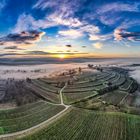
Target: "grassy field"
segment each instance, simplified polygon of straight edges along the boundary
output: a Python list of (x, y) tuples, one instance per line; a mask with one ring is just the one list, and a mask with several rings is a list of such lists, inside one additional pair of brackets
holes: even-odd
[(42, 101), (40, 101), (38, 102), (26, 105), (13, 109), (5, 110), (1, 110), (0, 113), (0, 134), (5, 134), (22, 130), (29, 128), (38, 124), (48, 119), (64, 109), (64, 106), (58, 105), (57, 106), (55, 105), (47, 104), (49, 103)]
[(139, 140), (140, 136), (140, 118), (139, 116), (131, 115), (120, 113), (110, 113), (98, 112), (75, 108), (67, 114), (62, 118), (57, 121), (47, 128), (37, 132), (37, 133), (24, 138), (21, 140), (84, 140), (82, 139), (89, 140)]

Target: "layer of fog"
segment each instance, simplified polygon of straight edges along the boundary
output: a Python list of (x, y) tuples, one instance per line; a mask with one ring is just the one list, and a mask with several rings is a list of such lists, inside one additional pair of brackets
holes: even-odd
[[(136, 81), (137, 79), (137, 81), (140, 85), (140, 67), (129, 67), (129, 69), (133, 70), (129, 72), (130, 76), (133, 77)], [(134, 103), (134, 107), (135, 106), (139, 107), (140, 105), (140, 88), (139, 90), (135, 92), (136, 96)]]
[[(57, 75), (59, 73), (66, 70), (81, 67), (85, 67), (89, 64), (99, 65), (104, 66), (116, 66), (120, 67), (131, 64), (135, 63), (135, 60), (125, 59), (126, 60), (122, 59), (101, 59), (100, 61), (96, 60), (93, 60), (93, 62), (78, 63), (60, 64), (51, 64), (33, 65), (27, 65), (11, 66), (1, 65), (0, 68), (0, 79), (14, 78), (17, 79), (24, 79), (28, 77), (33, 78), (44, 77)], [(138, 75), (140, 75), (140, 69), (136, 70), (131, 73), (132, 77), (137, 78), (135, 79), (140, 80)]]
[(140, 83), (140, 67), (134, 67), (129, 69), (134, 70), (130, 72), (130, 76), (134, 78), (135, 79)]
[(57, 74), (61, 71), (65, 71), (63, 70), (71, 68), (76, 68), (76, 66), (71, 64), (72, 65), (61, 64), (63, 65), (59, 64), (46, 64), (42, 65), (32, 65), (16, 66), (0, 66), (0, 78), (3, 79), (11, 78), (20, 79), (24, 79), (28, 77), (33, 78), (45, 77)]

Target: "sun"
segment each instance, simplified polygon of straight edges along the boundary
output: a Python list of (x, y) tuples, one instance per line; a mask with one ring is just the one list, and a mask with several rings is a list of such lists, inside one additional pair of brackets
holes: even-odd
[(61, 60), (62, 59), (66, 58), (66, 55), (64, 54), (58, 54), (58, 56)]

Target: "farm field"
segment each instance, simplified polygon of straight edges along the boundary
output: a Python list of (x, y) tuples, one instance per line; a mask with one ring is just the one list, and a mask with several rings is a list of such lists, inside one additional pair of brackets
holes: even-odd
[(49, 84), (47, 84), (43, 82), (40, 80), (31, 80), (33, 81), (29, 84), (30, 83), (26, 84), (26, 86), (28, 89), (29, 90), (33, 92), (37, 95), (38, 95), (43, 98), (51, 102), (56, 103), (60, 103), (60, 101), (59, 94), (58, 94), (60, 89), (53, 86)]
[(119, 113), (108, 112), (108, 113), (92, 111), (81, 109), (73, 108), (70, 112), (47, 128), (40, 131), (33, 135), (31, 135), (22, 139), (23, 140), (40, 140), (49, 139), (53, 140), (57, 139), (66, 140), (80, 140), (84, 138), (84, 139), (89, 140), (134, 140), (139, 140), (140, 128), (140, 117), (138, 116)]
[[(136, 91), (137, 89), (137, 84), (132, 78), (128, 78), (127, 74), (126, 73), (124, 69), (124, 71), (121, 69), (114, 70), (114, 68), (110, 68), (109, 70), (107, 69), (104, 70), (104, 72), (99, 72), (94, 74), (89, 77), (87, 75), (86, 79), (84, 78), (80, 79), (80, 83), (79, 81), (74, 81), (73, 84), (70, 84), (64, 89), (63, 94), (65, 101), (66, 104), (70, 104), (84, 99), (84, 98), (88, 98), (90, 96), (94, 96), (95, 92), (97, 97), (105, 94), (108, 94), (104, 96), (110, 96), (111, 96), (110, 92), (112, 92), (115, 90), (119, 91), (117, 95), (113, 93), (112, 93), (112, 100), (111, 97), (110, 97), (110, 101), (107, 102), (110, 103), (111, 103), (111, 99), (113, 103), (116, 99), (116, 103), (119, 99), (119, 102), (124, 96), (122, 95), (125, 95), (129, 93), (130, 92), (132, 93)], [(119, 96), (118, 98), (116, 97)], [(114, 99), (113, 98), (114, 95)], [(120, 96), (120, 100), (119, 98)], [(114, 104), (115, 106), (115, 103)]]
[(38, 101), (38, 102), (26, 105), (13, 109), (5, 110), (1, 110), (0, 113), (0, 134), (5, 134), (19, 131), (24, 130), (31, 127), (36, 125), (50, 118), (58, 113), (64, 109), (66, 107), (59, 105), (53, 105), (43, 101)]
[(110, 104), (117, 105), (119, 105), (123, 99), (124, 97), (125, 99), (125, 95), (126, 97), (128, 93), (126, 92), (121, 91), (117, 90), (112, 92), (111, 92), (102, 96), (100, 99)]
[(70, 104), (80, 101), (85, 98), (88, 98), (93, 97), (99, 94), (95, 91), (83, 92), (84, 91), (80, 92), (76, 93), (78, 94), (73, 93), (69, 93), (64, 95), (63, 93), (64, 97), (64, 100), (65, 104)]
[[(31, 79), (29, 78), (23, 81), (17, 81), (11, 80), (7, 82), (9, 88), (5, 90), (5, 95), (4, 100), (11, 92), (15, 98), (12, 98), (16, 101), (15, 97), (18, 95), (19, 101), (23, 101), (23, 104), (19, 104), (15, 109), (1, 110), (0, 113), (0, 137), (10, 133), (10, 136), (5, 140), (11, 140), (12, 135), (16, 140), (21, 134), (21, 138), (29, 140), (39, 140), (50, 139), (63, 140), (71, 139), (69, 140), (81, 139), (85, 136), (85, 139), (110, 140), (138, 140), (140, 128), (139, 126), (140, 122), (140, 111), (137, 107), (133, 106), (133, 102), (135, 98), (135, 92), (138, 92), (138, 83), (132, 78), (127, 74), (127, 70), (117, 68), (115, 69), (111, 67), (109, 68), (104, 68), (103, 66), (102, 71), (98, 70), (98, 72), (94, 70), (88, 68), (84, 68), (82, 72), (76, 71), (73, 75), (74, 70), (69, 70), (66, 74), (62, 73), (56, 77), (50, 78), (43, 78)], [(37, 129), (36, 131), (32, 130), (35, 127), (47, 121), (50, 121), (49, 125), (41, 127), (41, 129)], [(26, 96), (34, 99), (30, 101), (29, 98), (26, 103)], [(29, 132), (22, 136), (22, 130)], [(114, 127), (113, 123), (118, 124)], [(31, 128), (30, 132), (27, 130)], [(64, 115), (61, 114), (65, 111)], [(13, 92), (16, 91), (16, 94)], [(53, 118), (58, 117), (55, 119)], [(3, 91), (3, 85), (2, 88)]]

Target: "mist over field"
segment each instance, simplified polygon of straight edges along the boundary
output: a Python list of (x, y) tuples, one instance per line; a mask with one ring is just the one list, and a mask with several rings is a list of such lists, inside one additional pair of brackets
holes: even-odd
[(65, 59), (51, 58), (46, 57), (42, 58), (37, 57), (35, 58), (0, 58), (0, 66), (3, 65), (13, 66), (20, 65), (33, 65), (50, 64), (62, 64), (79, 63), (86, 63), (103, 64), (113, 64), (126, 65), (138, 63), (140, 62), (140, 58), (84, 58), (86, 57), (80, 58), (69, 58)]
[[(17, 62), (18, 61), (14, 60), (8, 59), (8, 61), (5, 61), (5, 64), (1, 64), (0, 67), (0, 78), (3, 79), (11, 78), (20, 79), (24, 79), (28, 77), (32, 78), (36, 78), (48, 76), (54, 76), (59, 73), (66, 70), (81, 67), (87, 67), (88, 64), (98, 65), (105, 66), (125, 66), (140, 62), (140, 59), (97, 59), (93, 58), (87, 59), (86, 58), (82, 59), (78, 58), (80, 59), (73, 59), (57, 61), (58, 63), (57, 64), (53, 62), (53, 60), (48, 61), (50, 62), (41, 59), (41, 60), (36, 61), (36, 59), (33, 60), (31, 66), (30, 59), (27, 59), (26, 62), (22, 60)], [(130, 75), (140, 81), (139, 76), (138, 76), (140, 72), (140, 68), (136, 67), (136, 69), (132, 67), (129, 69), (133, 69), (135, 71), (130, 72)], [(10, 62), (10, 66), (9, 64)]]
[(30, 65), (10, 66), (1, 66), (0, 72), (1, 78), (2, 79), (12, 78), (19, 79), (24, 79), (28, 77), (33, 78), (37, 78), (47, 76), (51, 76), (51, 74), (53, 75), (57, 74), (61, 71), (63, 71), (70, 68), (75, 68), (78, 66), (75, 64), (45, 64), (41, 65), (34, 65), (28, 66)]
[(135, 71), (130, 72), (130, 75), (140, 83), (140, 67), (136, 67), (132, 69)]
[[(130, 72), (130, 76), (133, 77), (140, 85), (140, 67), (134, 67), (130, 69), (134, 70)], [(134, 101), (134, 105), (139, 107), (140, 105), (140, 89), (137, 91), (136, 91), (135, 95), (136, 93), (136, 97)]]

